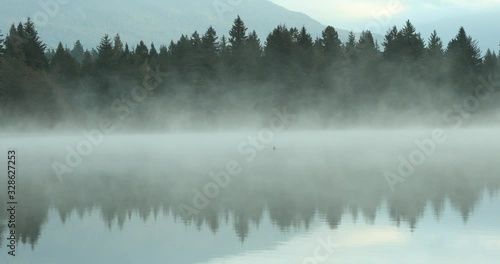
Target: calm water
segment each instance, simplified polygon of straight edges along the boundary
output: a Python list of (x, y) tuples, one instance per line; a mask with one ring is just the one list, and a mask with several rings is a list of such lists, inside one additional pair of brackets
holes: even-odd
[[(383, 174), (387, 171), (397, 174), (400, 156), (406, 159), (417, 149), (414, 141), (431, 138), (431, 130), (414, 131), (357, 131), (310, 133), (292, 133), (276, 135), (273, 141), (255, 150), (244, 144), (248, 137), (257, 133), (126, 136), (108, 136), (70, 173), (58, 180), (51, 166), (54, 161), (64, 164), (68, 146), (74, 149), (85, 136), (29, 137), (3, 136), (0, 140), (1, 164), (6, 164), (6, 148), (17, 148), (19, 161), (17, 189), (18, 203), (16, 232), (19, 236), (16, 258), (7, 255), (6, 171), (2, 168), (0, 190), (0, 263), (269, 263), (496, 263), (500, 257), (500, 187), (500, 130), (468, 130), (448, 133), (448, 140), (440, 144), (409, 177), (396, 184), (393, 193)], [(229, 176), (219, 183), (210, 176), (210, 172)]]

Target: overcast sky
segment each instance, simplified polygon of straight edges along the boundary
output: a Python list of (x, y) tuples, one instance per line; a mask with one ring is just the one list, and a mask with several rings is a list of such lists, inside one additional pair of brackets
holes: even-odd
[(345, 29), (364, 28), (369, 23), (381, 18), (386, 18), (389, 13), (390, 15), (391, 24), (400, 24), (409, 18), (416, 24), (429, 23), (444, 17), (469, 12), (480, 12), (488, 10), (493, 7), (500, 7), (500, 0), (270, 0), (288, 9), (305, 13), (324, 24), (337, 26)]

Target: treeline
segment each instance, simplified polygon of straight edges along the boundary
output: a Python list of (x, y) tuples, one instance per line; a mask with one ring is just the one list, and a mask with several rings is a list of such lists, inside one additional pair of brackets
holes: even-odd
[(84, 118), (101, 113), (124, 94), (130, 94), (130, 89), (142, 83), (145, 76), (154, 72), (163, 77), (151, 100), (155, 106), (137, 113), (141, 120), (152, 115), (151, 111), (174, 116), (179, 112), (189, 111), (195, 118), (190, 120), (205, 120), (240, 107), (262, 113), (274, 107), (286, 105), (298, 111), (303, 110), (314, 112), (325, 125), (333, 121), (360, 121), (363, 116), (427, 108), (440, 109), (444, 101), (473, 95), (482, 79), (493, 80), (500, 78), (500, 54), (488, 50), (484, 58), (475, 40), (462, 28), (446, 46), (435, 32), (425, 40), (409, 20), (400, 30), (395, 26), (387, 32), (383, 43), (377, 43), (370, 31), (364, 31), (357, 38), (352, 31), (344, 44), (333, 27), (327, 27), (319, 38), (314, 39), (305, 28), (290, 28), (280, 24), (262, 41), (254, 31), (249, 31), (239, 16), (228, 35), (220, 37), (211, 26), (202, 34), (195, 32), (167, 45), (147, 45), (142, 41), (134, 47), (122, 42), (119, 35), (112, 37), (105, 35), (97, 47), (86, 51), (78, 40), (71, 49), (60, 43), (56, 50), (49, 50), (39, 37), (34, 24), (31, 20), (12, 26), (4, 40), (0, 32), (0, 81), (2, 120), (3, 124), (16, 123), (22, 120), (37, 120), (45, 126), (53, 126), (63, 119)]

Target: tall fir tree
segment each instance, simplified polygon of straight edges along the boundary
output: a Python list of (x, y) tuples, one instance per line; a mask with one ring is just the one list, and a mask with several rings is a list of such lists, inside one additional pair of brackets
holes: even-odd
[(484, 57), (484, 62), (482, 72), (484, 76), (491, 76), (495, 78), (498, 77), (498, 59), (495, 52), (491, 52), (491, 51), (492, 50), (488, 49)]
[(83, 45), (81, 44), (80, 40), (77, 40), (74, 44), (72, 51), (71, 49), (71, 54), (75, 59), (78, 63), (82, 63), (83, 59), (84, 51)]
[(203, 74), (205, 79), (211, 76), (216, 76), (217, 66), (219, 62), (218, 53), (218, 37), (216, 31), (211, 25), (207, 30), (203, 36), (201, 40), (201, 48), (202, 60)]
[(46, 70), (48, 66), (48, 61), (45, 55), (46, 45), (39, 39), (38, 33), (32, 20), (28, 18), (24, 25), (23, 32), (24, 36), (26, 40), (24, 44), (24, 53), (26, 57), (26, 64), (34, 69), (41, 70)]
[(468, 36), (464, 28), (461, 27), (457, 35), (449, 43), (445, 55), (449, 70), (450, 78), (454, 81), (454, 85), (457, 87), (456, 91), (460, 94), (471, 94), (478, 83), (477, 75), (480, 71), (482, 63), (481, 51), (476, 42), (472, 37)]
[(79, 67), (78, 63), (75, 58), (73, 58), (70, 52), (63, 47), (62, 43), (59, 43), (54, 56), (50, 62), (50, 67), (52, 72), (57, 75), (58, 78), (65, 81), (70, 80), (76, 80), (79, 75)]
[(94, 61), (93, 61), (91, 53), (87, 50), (86, 50), (83, 57), (81, 69), (83, 75), (86, 76), (90, 75), (93, 73), (94, 67)]
[(108, 34), (105, 34), (103, 38), (102, 38), (98, 47), (97, 48), (97, 52), (96, 65), (98, 70), (112, 70), (113, 67), (115, 63), (113, 45), (112, 41)]
[(146, 62), (149, 58), (149, 50), (148, 48), (142, 40), (141, 40), (137, 46), (136, 45), (135, 54), (135, 64), (137, 65), (141, 65)]
[(116, 64), (121, 65), (123, 62), (124, 45), (119, 34), (116, 34), (113, 41), (113, 59)]
[(247, 28), (239, 15), (234, 21), (233, 25), (229, 33), (229, 38), (228, 40), (229, 44), (230, 58), (228, 67), (231, 71), (234, 77), (239, 78), (244, 71), (245, 67), (244, 68), (243, 54), (247, 39)]

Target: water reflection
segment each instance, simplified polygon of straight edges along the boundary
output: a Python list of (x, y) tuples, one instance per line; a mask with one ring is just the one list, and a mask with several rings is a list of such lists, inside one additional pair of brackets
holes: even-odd
[[(450, 209), (463, 226), (467, 225), (477, 206), (483, 204), (485, 198), (497, 201), (500, 187), (500, 165), (493, 154), (500, 144), (457, 145), (441, 149), (392, 193), (382, 173), (397, 166), (397, 157), (412, 147), (395, 144), (376, 144), (369, 138), (359, 148), (340, 141), (319, 144), (311, 147), (282, 148), (278, 151), (264, 150), (254, 162), (248, 163), (229, 147), (214, 154), (214, 144), (198, 144), (196, 148), (183, 149), (178, 146), (153, 143), (149, 144), (129, 142), (126, 147), (120, 147), (122, 141), (112, 142), (98, 150), (60, 183), (49, 165), (58, 155), (43, 148), (47, 155), (32, 153), (21, 156), (18, 184), (17, 232), (20, 242), (37, 252), (42, 236), (51, 236), (64, 225), (77, 231), (79, 226), (96, 236), (102, 231), (95, 225), (98, 221), (116, 236), (131, 230), (146, 230), (148, 225), (154, 230), (169, 229), (162, 241), (173, 241), (201, 236), (214, 241), (220, 233), (227, 237), (229, 233), (240, 243), (221, 242), (226, 253), (219, 253), (219, 257), (236, 252), (243, 246), (256, 250), (270, 247), (280, 241), (302, 241), (293, 234), (326, 233), (322, 225), (339, 235), (351, 229), (350, 240), (354, 233), (369, 232), (371, 236), (385, 230), (384, 238), (394, 232), (393, 228), (404, 227), (417, 234), (421, 223), (429, 220), (430, 215), (437, 224)], [(209, 200), (207, 207), (190, 214), (178, 209), (182, 205), (193, 206), (194, 188), (201, 190), (211, 179), (208, 172), (222, 169), (228, 160), (237, 160), (243, 168), (241, 174), (232, 178), (227, 188), (221, 188), (219, 196)], [(196, 263), (215, 258), (196, 251), (194, 255), (184, 255), (175, 263)], [(6, 205), (2, 202), (0, 206), (0, 248), (6, 240)], [(158, 236), (155, 231), (151, 233), (136, 235), (144, 240)], [(20, 153), (32, 148), (32, 144), (20, 147)], [(177, 245), (173, 245), (167, 255), (175, 255)], [(219, 259), (212, 263), (231, 263), (230, 259)], [(377, 218), (389, 223), (382, 228), (377, 222)], [(352, 227), (353, 223), (367, 224), (366, 228)], [(0, 197), (5, 197), (5, 190), (1, 188)], [(200, 242), (188, 241), (189, 246)], [(179, 231), (179, 224), (187, 229)], [(198, 230), (199, 234), (194, 234), (189, 230)], [(75, 236), (81, 238), (81, 231)], [(78, 245), (79, 241), (70, 243)]]
[[(417, 228), (426, 208), (431, 207), (436, 219), (440, 218), (447, 202), (459, 213), (465, 224), (486, 191), (491, 198), (498, 192), (500, 185), (499, 168), (492, 168), (494, 159), (477, 162), (473, 160), (456, 162), (453, 166), (445, 166), (441, 163), (430, 164), (399, 187), (392, 193), (381, 176), (372, 172), (379, 171), (377, 167), (348, 165), (338, 161), (312, 165), (307, 162), (283, 164), (276, 170), (275, 156), (271, 161), (261, 162), (249, 168), (237, 178), (202, 210), (188, 215), (178, 209), (180, 204), (192, 205), (194, 187), (200, 189), (211, 179), (206, 177), (194, 177), (177, 173), (165, 173), (164, 169), (149, 170), (147, 175), (130, 164), (126, 165), (128, 173), (114, 174), (101, 168), (87, 168), (85, 174), (68, 177), (62, 182), (58, 182), (53, 175), (32, 170), (32, 176), (19, 178), (19, 203), (17, 231), (21, 242), (35, 245), (40, 237), (43, 224), (47, 222), (49, 209), (55, 208), (61, 221), (65, 223), (71, 213), (75, 212), (82, 219), (91, 212), (100, 214), (107, 227), (123, 229), (132, 215), (136, 214), (145, 221), (156, 219), (160, 213), (198, 228), (209, 228), (213, 233), (217, 233), (221, 225), (231, 224), (242, 243), (249, 235), (250, 226), (258, 226), (267, 212), (272, 223), (282, 231), (301, 229), (307, 230), (316, 217), (326, 222), (331, 229), (337, 228), (345, 215), (350, 215), (353, 220), (374, 223), (382, 205), (386, 205), (389, 216), (396, 226), (407, 225), (413, 230)], [(6, 208), (3, 202), (0, 209), (1, 219), (6, 220)], [(1, 225), (0, 233), (5, 232), (5, 225)], [(485, 163), (491, 164), (488, 168), (483, 167)]]

